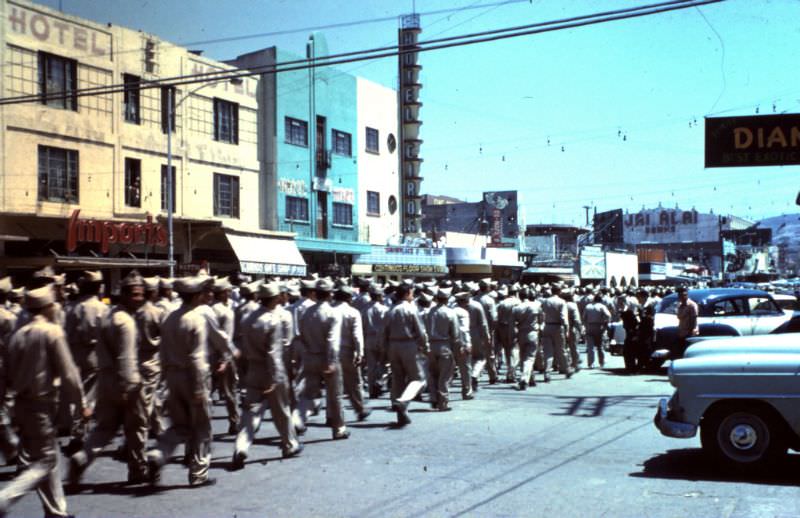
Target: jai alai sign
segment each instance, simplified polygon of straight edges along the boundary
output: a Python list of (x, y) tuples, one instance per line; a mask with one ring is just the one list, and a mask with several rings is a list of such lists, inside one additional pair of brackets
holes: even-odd
[(734, 167), (792, 165), (800, 165), (800, 114), (779, 114), (775, 115), (706, 118), (705, 167)]
[(75, 252), (79, 243), (99, 243), (102, 253), (108, 253), (110, 244), (135, 245), (140, 245), (164, 247), (168, 246), (168, 235), (167, 230), (162, 224), (153, 222), (152, 216), (148, 214), (144, 223), (126, 222), (116, 222), (104, 220), (86, 219), (79, 219), (80, 209), (75, 209), (69, 219), (67, 228), (66, 247), (68, 252)]

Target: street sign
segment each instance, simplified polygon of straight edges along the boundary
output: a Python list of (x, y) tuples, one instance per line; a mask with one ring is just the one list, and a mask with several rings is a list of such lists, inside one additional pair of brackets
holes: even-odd
[(800, 114), (780, 114), (774, 115), (706, 118), (705, 167), (744, 167), (800, 164)]

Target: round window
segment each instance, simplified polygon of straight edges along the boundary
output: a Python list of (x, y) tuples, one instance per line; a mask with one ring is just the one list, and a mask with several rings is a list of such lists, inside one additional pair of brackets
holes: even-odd
[(397, 201), (395, 196), (391, 195), (388, 200), (388, 208), (391, 215), (395, 214), (397, 210)]
[(394, 135), (390, 133), (387, 138), (387, 146), (390, 153), (394, 152), (397, 146), (397, 144), (396, 139)]

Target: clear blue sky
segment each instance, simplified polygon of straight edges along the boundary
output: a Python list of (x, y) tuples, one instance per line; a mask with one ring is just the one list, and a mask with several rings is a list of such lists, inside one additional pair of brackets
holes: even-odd
[[(583, 205), (596, 206), (599, 211), (617, 208), (635, 210), (661, 202), (666, 206), (729, 213), (754, 219), (795, 211), (794, 198), (800, 188), (800, 167), (704, 169), (704, 116), (800, 112), (800, 0), (730, 0), (706, 7), (605, 24), (421, 54), (422, 82), (423, 191), (477, 200), (483, 190), (519, 189), (528, 222), (584, 223)], [(412, 1), (378, 0), (323, 1), (297, 0), (61, 0), (64, 12), (149, 32), (179, 44), (365, 20), (364, 24), (324, 30), (331, 54), (396, 43), (398, 21), (393, 17), (412, 12)], [(649, 1), (575, 0), (511, 0), (500, 6), (498, 0), (417, 0), (415, 9), (423, 15), (421, 40), (543, 21), (643, 4)], [(249, 51), (275, 45), (302, 55), (309, 30), (197, 45), (211, 58), (228, 59)], [(342, 70), (394, 87), (396, 80), (396, 58), (341, 66)], [(446, 13), (424, 14), (454, 7), (463, 10)], [(39, 3), (58, 8), (59, 0), (45, 0)]]

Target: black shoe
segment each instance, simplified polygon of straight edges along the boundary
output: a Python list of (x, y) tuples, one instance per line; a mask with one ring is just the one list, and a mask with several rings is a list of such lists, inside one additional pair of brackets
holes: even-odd
[(148, 460), (147, 464), (148, 468), (148, 483), (152, 486), (159, 484), (161, 480), (161, 467), (154, 461)]
[(572, 377), (573, 373), (572, 371), (568, 371), (565, 373), (566, 379), (570, 379)]
[(474, 395), (472, 394), (464, 394), (463, 396), (462, 394), (462, 399), (465, 400), (470, 400), (474, 399)]
[(449, 407), (449, 406), (448, 402), (444, 401), (437, 406), (438, 410), (438, 411), (443, 412), (451, 411), (453, 409)]
[(349, 438), (350, 436), (350, 431), (345, 428), (346, 429), (335, 430), (332, 432), (332, 436), (333, 440), (344, 440)]
[(472, 376), (471, 380), (473, 392), (477, 392), (479, 390), (478, 379), (479, 378), (473, 377)]
[(283, 450), (282, 455), (283, 458), (289, 458), (297, 456), (301, 454), (305, 447), (301, 444), (298, 444), (295, 448), (287, 449)]
[(129, 471), (128, 474), (127, 483), (130, 485), (137, 485), (147, 483), (149, 479), (148, 474), (144, 471)]
[(549, 383), (551, 379), (549, 374), (547, 373), (545, 373), (543, 378), (545, 383)]
[(536, 385), (535, 379), (532, 376), (529, 383), (530, 388), (531, 387), (535, 387)]
[(430, 404), (432, 409), (437, 409), (439, 405), (438, 404), (436, 401), (431, 401)]
[(361, 422), (365, 421), (371, 414), (371, 410), (365, 410), (359, 413), (358, 412), (357, 419), (360, 423)]
[(74, 438), (63, 448), (63, 452), (65, 456), (71, 456), (83, 449), (84, 443), (83, 439), (78, 438)]
[(398, 402), (396, 405), (397, 409), (397, 423), (399, 427), (402, 427), (411, 424), (411, 420), (408, 415), (407, 408), (407, 403)]
[(228, 435), (237, 435), (238, 433), (238, 424), (236, 423), (230, 423), (229, 422)]
[(494, 378), (490, 378), (489, 380), (489, 384), (492, 385), (497, 384), (498, 381), (496, 377)]
[(69, 486), (74, 489), (79, 485), (83, 474), (85, 470), (85, 466), (80, 465), (74, 458), (70, 457), (69, 460), (69, 468), (67, 481)]
[(527, 383), (524, 381), (520, 381), (518, 384), (518, 390), (523, 391), (525, 391), (527, 388)]
[(231, 469), (234, 470), (242, 470), (245, 466), (245, 461), (247, 457), (247, 452), (239, 451), (234, 453), (232, 460)]

